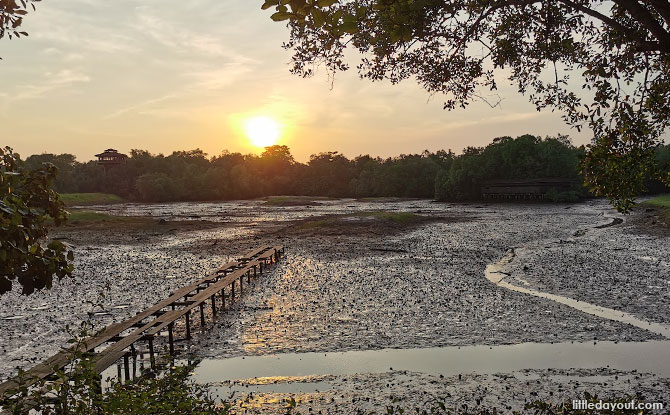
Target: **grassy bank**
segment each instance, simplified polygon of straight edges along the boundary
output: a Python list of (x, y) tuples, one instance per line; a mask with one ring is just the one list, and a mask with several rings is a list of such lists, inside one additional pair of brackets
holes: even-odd
[(121, 203), (125, 200), (116, 195), (103, 193), (63, 193), (61, 196), (61, 200), (68, 206), (100, 205), (108, 204)]
[(645, 202), (645, 204), (661, 208), (670, 209), (670, 194), (666, 194), (657, 197)]
[(138, 217), (116, 216), (103, 213), (86, 210), (73, 209), (75, 210), (69, 210), (70, 214), (68, 220), (68, 224), (78, 225), (79, 224), (113, 223), (131, 223), (141, 221), (146, 222), (150, 219)]
[(667, 225), (670, 225), (670, 194), (664, 194), (666, 195), (661, 195), (647, 201), (643, 202), (643, 205), (650, 207), (661, 213), (664, 218), (660, 220), (664, 221)]

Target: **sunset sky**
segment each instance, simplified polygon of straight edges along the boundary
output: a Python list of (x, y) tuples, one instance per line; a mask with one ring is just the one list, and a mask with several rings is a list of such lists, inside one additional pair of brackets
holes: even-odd
[(260, 11), (261, 0), (145, 0), (141, 2), (124, 0), (45, 0), (26, 18), (23, 27), (31, 37), (0, 41), (2, 85), (0, 92), (0, 118), (2, 141), (24, 156), (41, 152), (73, 153), (82, 161), (111, 146), (125, 153), (136, 147), (158, 153), (199, 148), (214, 156), (222, 151), (259, 152), (245, 133), (245, 123), (253, 117), (269, 117), (281, 127), (278, 143), (288, 145), (297, 159), (304, 162), (312, 153), (338, 150), (351, 157), (361, 154), (388, 156), (427, 150), (451, 149), (458, 153), (467, 145), (485, 145), (497, 136), (530, 133), (538, 135), (570, 134), (576, 144), (587, 143), (589, 134), (568, 129), (556, 113), (538, 111), (512, 87), (502, 86), (499, 93), (503, 99), (501, 107), (493, 109), (481, 102), (452, 112), (443, 110), (441, 96), (430, 97), (414, 80), (395, 85), (359, 80), (355, 71), (339, 74), (332, 85), (323, 69), (309, 80), (289, 74), (290, 52), (280, 48), (289, 35), (284, 23), (271, 22), (269, 12)]

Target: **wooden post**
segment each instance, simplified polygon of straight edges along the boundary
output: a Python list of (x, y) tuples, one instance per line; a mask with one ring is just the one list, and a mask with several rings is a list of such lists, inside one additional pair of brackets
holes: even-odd
[(234, 302), (235, 290), (235, 280), (233, 280), (231, 286), (231, 302)]
[(122, 373), (121, 364), (117, 364), (117, 376), (120, 383), (122, 380)]
[(126, 353), (124, 355), (124, 365), (125, 379), (126, 383), (128, 381), (130, 377), (129, 359), (129, 355), (130, 354)]
[(253, 265), (253, 269), (254, 277), (258, 276), (257, 275), (257, 265)]
[(102, 376), (100, 374), (96, 374), (95, 377), (94, 382), (95, 388), (97, 393), (101, 395), (103, 394), (102, 380)]
[(189, 310), (185, 315), (186, 333), (186, 337), (187, 339), (191, 339), (190, 322), (190, 317), (191, 311)]
[(173, 323), (171, 323), (168, 325), (169, 345), (169, 350), (171, 358), (173, 355), (174, 357), (174, 348), (173, 329)]
[(200, 316), (201, 326), (201, 330), (203, 330), (205, 326), (204, 310), (204, 306), (203, 303), (201, 303), (199, 304), (200, 310)]
[(155, 366), (154, 348), (153, 345), (153, 337), (150, 337), (148, 340), (149, 349), (150, 357), (150, 364), (153, 369)]
[(240, 295), (242, 294), (243, 284), (243, 279), (244, 275), (241, 275), (239, 278), (240, 291)]
[(247, 278), (247, 283), (250, 283), (251, 278), (251, 274), (250, 270), (247, 270), (246, 274)]
[(216, 312), (217, 312), (216, 308), (215, 299), (216, 295), (214, 293), (211, 298), (212, 310), (213, 316), (216, 316)]

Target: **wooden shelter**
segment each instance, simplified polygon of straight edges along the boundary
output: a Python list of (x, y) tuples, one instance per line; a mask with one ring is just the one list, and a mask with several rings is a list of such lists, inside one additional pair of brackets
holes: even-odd
[(536, 179), (491, 180), (483, 183), (481, 187), (481, 191), (483, 199), (543, 199), (550, 190), (553, 189), (559, 192), (569, 191), (574, 186), (574, 180), (562, 178), (540, 178)]
[(106, 170), (111, 167), (125, 163), (128, 157), (126, 154), (120, 153), (115, 149), (107, 149), (103, 152), (95, 155), (98, 159), (98, 164), (104, 166)]

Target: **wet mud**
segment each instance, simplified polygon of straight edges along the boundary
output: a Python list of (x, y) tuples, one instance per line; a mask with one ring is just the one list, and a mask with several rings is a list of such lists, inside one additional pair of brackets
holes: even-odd
[[(446, 376), (404, 371), (390, 371), (379, 374), (359, 374), (347, 376), (318, 376), (295, 378), (250, 379), (234, 383), (226, 382), (215, 385), (214, 395), (223, 400), (236, 403), (231, 409), (232, 414), (285, 414), (290, 399), (296, 400), (296, 412), (303, 414), (385, 414), (387, 405), (406, 409), (405, 413), (415, 413), (415, 408), (427, 409), (439, 401), (454, 412), (468, 410), (472, 412), (485, 408), (498, 413), (511, 413), (515, 411), (523, 411), (525, 404), (540, 400), (553, 403), (566, 402), (583, 397), (585, 392), (604, 400), (630, 396), (638, 401), (651, 402), (670, 402), (670, 380), (652, 375), (604, 369), (526, 370), (511, 373), (485, 374), (468, 373), (459, 375)], [(268, 384), (276, 390), (281, 390), (281, 386), (296, 388), (298, 382), (305, 392), (267, 393), (260, 384)], [(329, 390), (318, 390), (325, 387)]]
[[(273, 271), (256, 280), (251, 290), (226, 315), (220, 315), (211, 329), (184, 345), (193, 357), (216, 358), (295, 352), (315, 352), (474, 345), (495, 345), (534, 342), (642, 341), (663, 339), (659, 335), (631, 325), (586, 314), (565, 305), (498, 287), (484, 277), (485, 268), (514, 247), (517, 256), (506, 271), (517, 284), (623, 311), (650, 321), (666, 324), (670, 319), (669, 238), (639, 234), (628, 221), (601, 229), (594, 227), (610, 222), (608, 205), (598, 200), (574, 205), (467, 205), (409, 201), (364, 202), (349, 200), (324, 200), (313, 206), (267, 206), (261, 201), (226, 203), (104, 206), (94, 209), (116, 215), (149, 216), (159, 221), (208, 221), (202, 228), (175, 227), (173, 231), (151, 235), (131, 230), (67, 230), (57, 234), (75, 244), (76, 277), (58, 282), (52, 290), (25, 297), (16, 290), (2, 297), (0, 308), (0, 379), (14, 374), (16, 366), (26, 368), (57, 351), (69, 337), (64, 328), (88, 317), (101, 291), (104, 313), (92, 315), (98, 327), (129, 317), (240, 253), (264, 243), (283, 243), (287, 254)], [(593, 369), (576, 369), (557, 379), (552, 371), (534, 371), (540, 383), (530, 388), (514, 374), (490, 375), (464, 374), (461, 383), (427, 374), (394, 372), (327, 378), (331, 391), (307, 392), (317, 413), (336, 413), (333, 408), (363, 409), (386, 402), (387, 395), (376, 392), (393, 383), (388, 395), (418, 397), (425, 393), (472, 403), (479, 393), (481, 405), (516, 408), (535, 391), (538, 398), (575, 397), (574, 376), (607, 376), (639, 382), (607, 381), (599, 387), (604, 392), (645, 392), (667, 399), (667, 380), (628, 372), (613, 375)], [(334, 232), (302, 231), (298, 223), (380, 210), (412, 213), (434, 219), (399, 228), (372, 221)], [(283, 393), (254, 396), (280, 404)], [(599, 386), (579, 383), (581, 389), (597, 392)], [(508, 390), (498, 376), (509, 378)]]

